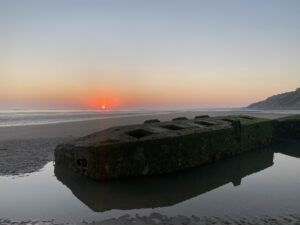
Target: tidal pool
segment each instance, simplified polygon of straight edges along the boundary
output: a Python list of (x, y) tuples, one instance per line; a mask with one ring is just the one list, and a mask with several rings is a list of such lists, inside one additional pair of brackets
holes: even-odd
[(176, 174), (127, 180), (104, 182), (95, 182), (66, 170), (53, 166), (52, 162), (47, 164), (42, 170), (22, 177), (0, 177), (0, 217), (15, 220), (49, 220), (53, 219), (57, 222), (73, 222), (102, 220), (127, 215), (148, 215), (154, 212), (170, 216), (181, 215), (189, 216), (193, 215), (200, 216), (262, 216), (266, 215), (275, 216), (294, 214), (300, 214), (300, 141), (289, 141), (280, 142), (270, 147), (245, 153), (245, 154), (205, 166)]

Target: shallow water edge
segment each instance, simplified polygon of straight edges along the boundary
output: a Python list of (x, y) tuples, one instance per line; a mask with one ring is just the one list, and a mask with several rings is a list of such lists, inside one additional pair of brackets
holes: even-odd
[(216, 163), (179, 173), (162, 176), (111, 182), (95, 182), (73, 173), (54, 169), (53, 162), (48, 163), (41, 171), (29, 174), (24, 177), (12, 176), (0, 178), (1, 189), (0, 194), (0, 218), (6, 218), (16, 221), (26, 221), (30, 220), (49, 221), (53, 219), (53, 223), (78, 223), (84, 220), (89, 222), (110, 220), (128, 215), (132, 217), (148, 217), (154, 213), (168, 217), (175, 217), (181, 215), (190, 219), (193, 215), (201, 218), (206, 216), (210, 218), (225, 218), (229, 216), (233, 218), (261, 218), (266, 215), (276, 218), (291, 215), (299, 215), (300, 203), (299, 189), (300, 185), (300, 178), (299, 174), (300, 166), (300, 141), (284, 141), (268, 148), (253, 151)]

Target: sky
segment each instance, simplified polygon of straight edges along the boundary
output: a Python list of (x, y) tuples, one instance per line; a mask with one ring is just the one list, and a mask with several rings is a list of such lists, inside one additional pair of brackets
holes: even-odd
[(0, 0), (0, 108), (52, 107), (63, 108), (73, 107), (84, 108), (97, 108), (104, 105), (111, 109), (126, 108), (189, 107), (236, 107), (245, 106), (274, 94), (291, 91), (300, 86), (300, 1), (296, 0), (139, 0), (55, 0), (48, 1), (34, 0)]

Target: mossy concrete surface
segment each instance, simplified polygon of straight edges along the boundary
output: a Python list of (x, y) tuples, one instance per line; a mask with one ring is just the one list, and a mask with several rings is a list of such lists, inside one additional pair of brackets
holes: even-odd
[(62, 165), (74, 171), (94, 179), (108, 179), (170, 173), (198, 166), (223, 159), (253, 149), (268, 145), (273, 141), (274, 135), (274, 121), (246, 116), (230, 116), (226, 117), (206, 118), (198, 117), (191, 120), (177, 120), (169, 122), (161, 122), (113, 128), (78, 139), (76, 142), (67, 144), (59, 145), (55, 151), (55, 161), (56, 165)]
[(294, 138), (299, 139), (300, 137), (300, 115), (295, 115), (297, 116), (291, 116), (287, 117), (274, 121), (274, 128), (276, 132), (276, 134), (275, 134), (277, 138)]

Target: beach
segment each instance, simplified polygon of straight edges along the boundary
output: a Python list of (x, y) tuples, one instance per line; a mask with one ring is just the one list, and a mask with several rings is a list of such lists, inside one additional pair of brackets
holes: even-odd
[[(227, 110), (223, 111), (220, 110), (216, 111), (184, 111), (156, 113), (152, 115), (138, 115), (126, 117), (100, 119), (70, 122), (22, 126), (0, 127), (0, 177), (25, 177), (38, 171), (45, 167), (49, 162), (53, 161), (54, 150), (57, 145), (110, 127), (144, 123), (145, 120), (154, 119), (158, 119), (162, 121), (166, 121), (178, 117), (183, 117), (192, 118), (199, 115), (219, 116), (230, 115), (245, 115), (271, 119), (284, 117), (294, 113), (279, 111), (258, 111), (236, 110)], [(299, 224), (299, 217), (296, 215), (285, 214), (281, 216), (263, 216), (251, 217), (226, 216), (215, 217), (209, 216), (205, 217), (199, 216), (168, 216), (158, 213), (153, 213), (149, 215), (140, 215), (136, 214), (136, 216), (128, 215), (91, 222), (70, 222), (70, 224), (93, 224), (106, 225), (129, 224), (151, 225), (158, 224), (210, 224), (208, 225), (217, 224), (250, 224)], [(0, 224), (10, 224), (21, 225), (25, 224), (32, 225), (39, 225), (66, 224), (53, 221), (34, 220), (35, 218), (28, 220), (16, 220), (10, 217), (8, 218), (0, 213)], [(42, 203), (47, 205), (47, 202)]]
[(300, 225), (300, 65), (300, 0), (202, 1), (178, 1), (170, 0), (134, 1), (118, 0), (110, 1), (58, 0), (44, 1), (36, 0), (24, 1), (0, 0), (0, 220), (0, 225), (202, 225)]
[(192, 118), (198, 115), (220, 116), (229, 115), (246, 115), (272, 119), (288, 116), (291, 113), (280, 111), (279, 112), (236, 110), (228, 110), (224, 111), (219, 110), (215, 111), (189, 111), (169, 112), (167, 113), (163, 112), (150, 115), (141, 115), (103, 119), (89, 120), (72, 122), (22, 126), (0, 127), (0, 175), (4, 176), (11, 175), (20, 175), (28, 173), (31, 173), (40, 169), (48, 162), (53, 161), (53, 153), (56, 146), (60, 143), (66, 142), (70, 140), (112, 127), (143, 123), (145, 120), (154, 119), (158, 119), (162, 121), (167, 121), (177, 117), (185, 117)]

